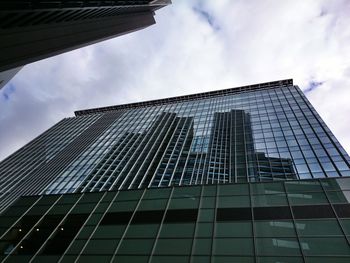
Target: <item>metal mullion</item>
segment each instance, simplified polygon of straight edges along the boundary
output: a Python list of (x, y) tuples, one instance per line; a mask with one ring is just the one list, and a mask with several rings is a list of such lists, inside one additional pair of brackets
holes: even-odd
[[(171, 183), (174, 177), (175, 173), (177, 169), (177, 166), (181, 158), (182, 153), (184, 149), (186, 141), (192, 125), (193, 128), (194, 118), (195, 117), (189, 116), (186, 117), (182, 117), (185, 118), (183, 126), (179, 134), (179, 136), (172, 151), (172, 152), (166, 167), (163, 173), (163, 176), (168, 167), (170, 160), (171, 160), (177, 145), (180, 139), (184, 129), (188, 122), (189, 118), (192, 118), (191, 123), (189, 126), (189, 130), (186, 132), (185, 137), (183, 142), (183, 146), (181, 148), (179, 152), (179, 155), (175, 164), (173, 172), (168, 184), (168, 186), (171, 186)], [(184, 114), (186, 113), (186, 109), (189, 109), (190, 114), (192, 114), (192, 110), (194, 106), (193, 103), (182, 103), (184, 104), (188, 104), (185, 106), (185, 110)], [(160, 183), (163, 179), (163, 177), (162, 177)], [(178, 111), (181, 111), (181, 107), (180, 110)]]
[[(230, 143), (229, 138), (230, 126), (229, 119), (232, 113), (230, 112), (232, 111), (228, 111), (228, 114), (226, 114), (225, 121), (224, 119), (226, 128), (225, 129), (224, 148), (224, 179), (223, 183), (229, 182), (229, 170), (228, 165), (229, 167), (229, 161), (230, 155), (227, 154), (230, 152)], [(227, 101), (225, 104), (225, 111), (227, 111), (229, 105)], [(227, 170), (227, 174), (226, 172)]]
[[(184, 150), (184, 146), (182, 148), (181, 146), (181, 152), (180, 150), (179, 156), (177, 160), (174, 168), (174, 172), (169, 182), (168, 186), (171, 186), (172, 181), (174, 178), (175, 174), (177, 170), (178, 165), (181, 159), (182, 154)], [(189, 125), (189, 130), (186, 132), (184, 140), (184, 145), (185, 145), (186, 142), (189, 134), (191, 131), (191, 126), (193, 129), (194, 123), (193, 118)], [(178, 185), (180, 185), (182, 177), (180, 176)], [(184, 172), (185, 167), (184, 165), (183, 170)], [(190, 150), (191, 148), (191, 144), (189, 148)]]
[[(13, 248), (9, 254), (3, 258), (3, 261), (5, 261), (7, 260), (9, 256), (13, 255), (13, 253), (23, 241), (24, 240), (33, 232), (34, 228), (35, 228), (42, 222), (44, 218), (51, 210), (56, 203), (60, 200), (62, 196), (60, 196), (50, 207), (48, 210), (46, 210), (39, 220), (33, 225), (33, 227), (28, 230), (27, 234), (25, 234), (19, 242)], [(38, 201), (43, 198), (43, 196), (39, 198)], [(33, 205), (33, 206), (38, 203), (36, 201)], [(27, 212), (29, 211), (28, 209)], [(17, 221), (18, 222), (20, 219)]]
[(170, 203), (172, 199), (172, 196), (174, 191), (174, 187), (172, 187), (166, 205), (162, 219), (159, 225), (159, 226), (156, 237), (155, 236), (154, 241), (152, 249), (150, 253), (149, 260), (148, 258), (148, 263), (151, 263), (152, 258), (155, 251), (155, 249), (157, 242), (159, 239), (160, 233), (163, 226), (164, 220), (168, 210)]
[[(212, 146), (213, 146), (210, 153), (210, 158), (208, 158), (208, 167), (206, 177), (205, 184), (208, 184), (209, 182), (209, 178), (211, 170), (212, 172), (212, 178), (214, 177), (216, 170), (216, 160), (217, 156), (218, 140), (219, 136), (218, 135), (218, 131), (220, 130), (220, 126), (221, 114), (219, 114), (221, 112), (216, 112), (218, 115), (217, 119), (215, 123), (215, 128), (213, 131), (213, 135), (215, 134), (216, 136), (216, 138), (213, 136), (213, 142)], [(211, 162), (213, 162), (212, 166), (211, 163)], [(213, 178), (212, 181), (211, 183), (213, 183)], [(215, 150), (214, 148), (215, 146)]]
[[(29, 159), (25, 157), (27, 157), (29, 153), (33, 150), (32, 148), (39, 144), (42, 140), (51, 135), (52, 131), (50, 133), (50, 129), (46, 132), (48, 133), (44, 132), (44, 134), (40, 135), (31, 142), (24, 146), (22, 149), (24, 148), (26, 150), (22, 153), (18, 153), (20, 155), (12, 157), (15, 159), (24, 158)], [(17, 170), (12, 171), (11, 173), (6, 175), (5, 177), (1, 177), (1, 179), (6, 180), (9, 178), (13, 178), (13, 174), (20, 173), (21, 173), (27, 168), (32, 168), (32, 166), (27, 165), (20, 169), (19, 171)], [(12, 160), (11, 162), (1, 168), (1, 170), (8, 168), (11, 168), (14, 164)], [(32, 155), (29, 160), (33, 160), (36, 156), (40, 156), (40, 153), (35, 153), (37, 154)], [(55, 128), (55, 129), (59, 127), (59, 125), (58, 124), (62, 124), (62, 120), (61, 122), (60, 122), (51, 128)], [(16, 152), (14, 154), (9, 156), (9, 160)], [(4, 187), (1, 183), (0, 187)], [(7, 157), (6, 159), (3, 161), (6, 161)], [(44, 136), (41, 138), (39, 137)]]
[[(275, 89), (273, 89), (277, 99), (282, 109), (282, 111), (285, 117), (287, 118), (283, 109), (281, 101)], [(295, 169), (296, 167), (292, 158), (292, 156), (290, 148), (288, 144), (288, 143), (285, 144), (287, 145), (286, 148), (288, 149), (290, 157), (291, 157), (290, 160), (291, 158), (293, 165), (294, 163)], [(283, 136), (285, 142), (286, 141), (287, 141), (285, 133), (282, 126), (280, 125), (281, 128), (281, 132)], [(296, 168), (296, 177), (297, 175), (299, 180), (300, 178), (299, 174)], [(279, 124), (280, 124), (280, 120), (277, 116), (277, 120)], [(277, 113), (276, 110), (275, 113)], [(289, 125), (289, 122), (288, 123)]]
[[(125, 177), (121, 183), (118, 189), (119, 190), (123, 187), (125, 182), (130, 175), (130, 171), (132, 171), (136, 164), (140, 159), (140, 158), (148, 145), (149, 145), (150, 141), (151, 140), (149, 140), (144, 147), (144, 148), (141, 153), (137, 158), (133, 165), (125, 175)], [(117, 178), (117, 180), (112, 184), (111, 188), (113, 188), (118, 180), (125, 170), (128, 164), (132, 158), (130, 157), (129, 161), (124, 165), (124, 167)], [(139, 150), (142, 145), (142, 143), (146, 141), (147, 135), (150, 133), (145, 133), (145, 135), (141, 142), (138, 146), (133, 155)], [(167, 122), (166, 117), (166, 115), (164, 115), (159, 121), (160, 124), (164, 122), (164, 119), (166, 123)], [(161, 116), (161, 113), (160, 111), (164, 109), (161, 106), (158, 110), (160, 113), (158, 116)], [(154, 132), (151, 136), (151, 138), (153, 138), (155, 137), (155, 133)], [(157, 115), (156, 117), (155, 115), (155, 120), (154, 122), (157, 120)], [(162, 131), (164, 128), (163, 126)], [(165, 108), (167, 108), (166, 106)]]
[[(201, 136), (196, 136), (196, 132), (194, 129), (194, 138), (191, 143), (190, 146), (190, 150), (186, 158), (183, 171), (180, 178), (180, 182), (179, 185), (182, 185), (183, 178), (185, 174), (186, 168), (188, 164), (189, 158), (190, 160), (191, 150), (192, 148), (196, 137), (200, 137)], [(198, 156), (198, 151), (196, 154), (196, 157), (193, 164), (193, 168), (191, 176), (189, 183), (191, 185), (193, 180), (193, 176), (195, 169), (196, 163)], [(193, 126), (195, 123), (195, 117), (201, 105), (201, 101), (197, 101), (193, 103), (194, 106), (196, 102), (197, 107), (195, 112), (194, 115)], [(202, 115), (208, 115), (208, 112), (204, 113), (203, 111), (200, 111), (198, 118), (200, 123)], [(201, 134), (202, 134), (202, 138), (204, 139), (204, 130), (205, 130), (204, 128)], [(203, 104), (206, 105), (206, 101), (208, 100), (202, 100)], [(204, 141), (203, 140), (201, 147), (201, 149), (203, 149), (203, 145)], [(194, 146), (197, 146), (197, 141), (196, 139), (196, 145)], [(205, 116), (205, 119), (207, 119), (207, 116)], [(208, 102), (211, 104), (211, 101)], [(206, 123), (205, 121), (205, 125), (206, 127)]]
[[(157, 171), (162, 163), (162, 161), (167, 153), (169, 147), (177, 129), (180, 123), (180, 119), (172, 131), (172, 133), (168, 143), (163, 154), (162, 155), (155, 171), (147, 187), (150, 187), (152, 184), (153, 180), (155, 177), (157, 173)], [(137, 188), (140, 188), (145, 180), (145, 175), (148, 174), (149, 170), (152, 165), (153, 161), (154, 162), (155, 155), (150, 164), (146, 170), (146, 172), (144, 174), (143, 178), (140, 182)], [(168, 130), (164, 136), (163, 141), (162, 139), (161, 145), (162, 145), (165, 139), (171, 131), (170, 132), (171, 129), (168, 129)], [(172, 126), (176, 120), (176, 118), (181, 118), (179, 117), (175, 117), (170, 125), (170, 127), (168, 128), (172, 128)], [(158, 186), (159, 187), (162, 180), (165, 172), (167, 170), (165, 169), (162, 176), (161, 175), (161, 180), (159, 181)], [(130, 185), (132, 185), (136, 179), (138, 175), (139, 171), (136, 174), (135, 178), (132, 181)], [(178, 111), (180, 112), (181, 108), (182, 108), (183, 104), (181, 104)], [(169, 158), (169, 160), (166, 166), (166, 168), (167, 168), (171, 158)], [(178, 103), (175, 107), (174, 111), (176, 111), (176, 106), (178, 106)], [(141, 167), (141, 165), (139, 169), (140, 171)], [(175, 114), (179, 114), (178, 112)], [(159, 134), (158, 137), (159, 139)]]
[[(207, 123), (209, 112), (210, 112), (212, 103), (213, 103), (212, 100), (208, 100), (209, 102), (209, 108), (207, 112), (205, 114), (205, 124), (202, 133), (202, 145), (200, 145), (200, 150), (199, 154), (197, 151), (196, 157), (194, 161), (193, 168), (190, 181), (190, 185), (192, 185), (194, 178), (193, 179), (195, 172), (196, 174), (197, 174), (194, 183), (195, 186), (197, 184), (198, 176), (198, 170), (197, 173), (196, 173), (196, 169), (199, 170), (201, 157), (203, 154), (203, 150), (205, 145), (205, 141), (207, 132), (205, 128), (208, 126), (208, 121)], [(201, 118), (203, 114), (203, 112), (201, 111), (199, 119), (201, 122)], [(190, 153), (186, 161), (186, 166), (189, 159)], [(206, 104), (206, 100), (202, 103), (205, 105)], [(183, 173), (182, 178), (184, 174), (185, 173)]]
[[(63, 170), (57, 178), (57, 179), (52, 182), (51, 184), (55, 182), (57, 185), (55, 188), (51, 190), (50, 189), (50, 194), (51, 193), (56, 190), (60, 191), (62, 193), (63, 190), (65, 186), (64, 186), (60, 189), (57, 189), (57, 187), (58, 186), (65, 180), (67, 176), (63, 177), (61, 176), (69, 169), (68, 167), (64, 170)], [(85, 129), (74, 138), (76, 138), (89, 127), (93, 124), (92, 122), (86, 129)], [(71, 164), (72, 167), (73, 163), (77, 161), (78, 160), (74, 160)], [(45, 191), (47, 191), (50, 186), (50, 184), (46, 189)], [(92, 157), (88, 158), (90, 159), (84, 160), (89, 161)], [(79, 165), (83, 160), (76, 164)], [(70, 182), (68, 182), (64, 185), (67, 185)], [(73, 139), (69, 142), (71, 142), (75, 139)], [(67, 193), (67, 190), (64, 192)], [(100, 119), (102, 116), (101, 114)], [(68, 145), (67, 143), (66, 147)], [(78, 172), (77, 170), (76, 174)], [(77, 181), (76, 179), (75, 181)]]
[[(126, 145), (122, 150), (123, 150), (127, 147), (129, 147), (129, 151), (128, 149), (126, 155), (128, 155), (128, 154), (134, 146), (135, 145), (141, 141), (142, 142), (146, 138), (140, 138), (142, 137), (137, 138), (136, 128), (135, 130), (134, 128), (135, 133), (130, 139), (131, 147), (130, 144)], [(105, 184), (110, 181), (110, 178), (114, 177), (115, 174), (117, 169), (121, 166), (121, 163), (124, 159), (116, 166), (115, 170), (107, 180)], [(144, 108), (144, 110), (148, 109), (147, 110), (145, 114), (147, 116), (148, 113), (153, 114), (153, 112), (155, 112), (154, 108), (150, 108), (150, 111), (148, 108)], [(124, 167), (130, 162), (131, 158), (128, 160), (126, 160), (126, 162), (124, 165)], [(120, 172), (119, 175), (116, 177), (114, 182), (117, 182), (120, 174), (121, 174)], [(156, 115), (153, 119), (154, 122), (157, 118)], [(118, 158), (122, 153), (123, 152), (120, 152), (117, 157)], [(112, 184), (109, 189), (113, 189), (112, 188), (114, 184)], [(148, 125), (150, 126), (149, 127), (152, 127), (152, 123)], [(137, 146), (138, 149), (141, 146)], [(136, 140), (134, 139), (135, 137), (136, 139)], [(145, 130), (146, 132), (146, 130), (148, 127)]]
[[(180, 118), (178, 123), (177, 124), (166, 148), (167, 149), (168, 149), (169, 146), (171, 142), (172, 138), (174, 138), (175, 133), (179, 126), (181, 121), (180, 119), (183, 118), (185, 118), (184, 123), (179, 133), (178, 137), (172, 150), (171, 151), (170, 156), (163, 173), (160, 180), (158, 184), (158, 187), (160, 187), (166, 172), (171, 161), (175, 150), (181, 136), (184, 128), (186, 125), (187, 118), (189, 118), (188, 116), (186, 117), (178, 117)], [(185, 109), (186, 109), (188, 105), (183, 105), (186, 103), (181, 103), (179, 108), (178, 110), (178, 114), (186, 114), (181, 112), (182, 108), (185, 107)], [(151, 184), (156, 175), (157, 171), (159, 168), (161, 164), (161, 162), (160, 162), (157, 167), (155, 172), (149, 184), (149, 188)], [(170, 186), (175, 172), (176, 171), (175, 166), (171, 177), (169, 180), (168, 186)], [(167, 152), (167, 150), (165, 150), (161, 158), (162, 161)], [(180, 152), (179, 154), (178, 161), (181, 156)], [(185, 146), (181, 147), (182, 148)], [(147, 175), (147, 170), (146, 173)]]
[[(95, 130), (102, 130), (101, 133), (102, 135), (103, 133), (105, 134), (104, 138), (106, 135), (106, 133), (110, 127), (114, 124), (117, 119), (116, 117), (110, 124), (110, 125), (103, 128), (97, 126)], [(70, 166), (75, 162), (82, 156), (80, 155), (78, 155), (68, 164), (64, 170), (62, 170), (60, 174), (61, 174), (66, 170), (68, 166)], [(86, 146), (87, 148), (83, 151), (86, 152), (87, 152), (89, 148), (91, 148), (93, 144), (97, 142), (101, 137), (97, 137), (93, 140), (95, 141), (90, 142), (90, 145)], [(30, 191), (26, 194), (31, 194), (36, 191), (35, 186), (42, 182), (38, 182), (38, 183), (33, 186), (35, 187), (31, 187), (32, 191)], [(75, 148), (77, 149), (69, 154), (75, 155), (73, 154), (77, 153), (83, 149), (77, 148)], [(55, 170), (51, 170), (50, 173), (52, 173), (58, 171), (59, 171), (60, 167), (58, 166), (57, 165)], [(46, 172), (48, 171), (45, 170), (43, 171), (41, 171), (41, 173)], [(53, 160), (56, 162), (59, 160)], [(58, 176), (55, 178), (58, 178), (59, 174)], [(112, 118), (112, 116), (109, 117)], [(102, 115), (101, 118), (103, 117)], [(115, 117), (114, 115), (113, 117)], [(61, 161), (60, 159), (59, 161)], [(91, 150), (90, 151), (91, 153)]]
[[(214, 177), (217, 176), (217, 180), (219, 181), (220, 180), (220, 176), (221, 156), (221, 144), (220, 144), (222, 138), (221, 133), (222, 126), (223, 112), (221, 112), (222, 108), (221, 107), (222, 105), (220, 99), (222, 98), (218, 98), (219, 105), (218, 114), (218, 127), (216, 135), (217, 135), (215, 146), (214, 162), (212, 178), (211, 179), (211, 184), (215, 183), (214, 182)], [(207, 184), (209, 181), (209, 176), (210, 172), (208, 169)], [(219, 148), (219, 152), (218, 150)]]
[(123, 234), (119, 240), (117, 246), (114, 251), (113, 255), (110, 261), (110, 262), (114, 262), (113, 261), (121, 245), (124, 238), (125, 238), (126, 232), (127, 232), (132, 221), (136, 213), (137, 210), (138, 212), (138, 209), (142, 200), (143, 200), (144, 195), (147, 190), (148, 189), (144, 188), (142, 194), (137, 203), (135, 208), (132, 213), (131, 217), (128, 224), (127, 225), (123, 233)]
[[(109, 190), (113, 189), (113, 188), (118, 181), (125, 169), (135, 153), (133, 153), (131, 157), (126, 162), (124, 165), (124, 167), (114, 181), (114, 183), (110, 186)], [(125, 155), (128, 155), (131, 151), (132, 147), (136, 144), (139, 143), (139, 144), (135, 150), (136, 151), (139, 149), (147, 136), (147, 131), (145, 131), (145, 135), (144, 138), (141, 138), (141, 142), (137, 140), (134, 141), (132, 145), (129, 149)], [(150, 110), (151, 116), (155, 111), (155, 113), (159, 112), (161, 108), (150, 108)], [(152, 120), (154, 122), (149, 124), (149, 128), (152, 128), (152, 124), (157, 120), (157, 116), (159, 115), (155, 115)], [(120, 164), (119, 164), (116, 169), (119, 168)], [(164, 117), (160, 120), (161, 121), (162, 121)], [(133, 135), (136, 136), (136, 135), (137, 134)], [(114, 174), (115, 173), (111, 174), (114, 175)]]
[[(171, 122), (169, 128), (168, 127), (166, 133), (164, 136), (160, 144), (161, 145), (165, 142), (165, 138), (167, 138), (168, 134), (172, 132), (170, 131), (172, 127), (176, 121), (176, 118), (180, 118), (176, 116), (179, 113), (175, 113), (175, 116)], [(141, 187), (142, 184), (146, 178), (145, 177), (153, 163), (154, 163), (156, 154), (155, 154), (150, 162), (150, 164), (146, 170), (145, 174), (144, 174), (138, 187)], [(177, 128), (173, 129), (171, 137), (167, 146), (164, 152), (162, 157), (164, 156), (167, 151), (167, 149), (170, 144), (171, 140), (173, 137), (179, 124), (180, 120), (179, 121), (176, 125), (176, 127)], [(141, 165), (136, 173), (136, 174), (134, 178), (131, 182), (129, 188), (128, 186), (129, 190), (133, 184), (138, 177), (143, 165)], [(164, 125), (160, 132), (157, 135), (157, 137), (155, 141), (157, 141), (161, 138), (159, 137), (162, 132), (166, 130), (163, 129), (167, 126)], [(176, 106), (177, 108), (178, 104), (175, 104), (172, 110), (176, 111)], [(169, 116), (167, 120), (166, 119), (166, 124), (169, 123)], [(146, 160), (150, 154), (151, 153), (147, 153)], [(183, 104), (181, 104), (180, 106), (180, 110), (182, 108)], [(151, 149), (155, 146), (150, 146), (152, 147)], [(147, 148), (145, 147), (143, 151)], [(149, 143), (148, 141), (147, 146)], [(142, 154), (141, 152), (141, 154), (140, 157)]]
[[(112, 163), (109, 167), (101, 176), (92, 188), (90, 192), (95, 191), (98, 184), (106, 175), (105, 175), (110, 168), (116, 161), (116, 160), (120, 154), (120, 152), (117, 157), (114, 157), (114, 161), (112, 161)], [(105, 163), (96, 173), (90, 180), (90, 181), (84, 188), (84, 190), (88, 188), (91, 184), (92, 182), (103, 168), (105, 168)], [(136, 114), (132, 116), (133, 117), (129, 119), (128, 124), (130, 124), (132, 123), (140, 117), (141, 119), (144, 114), (143, 112), (141, 115), (141, 116), (136, 115)], [(114, 133), (121, 132), (124, 130), (126, 125), (123, 126), (125, 127), (120, 127), (115, 130), (114, 129)], [(121, 145), (120, 145), (114, 150), (114, 153), (118, 151), (121, 147), (122, 149), (126, 147), (128, 146), (126, 144), (124, 147)], [(113, 158), (113, 154), (105, 161), (106, 162), (107, 162)], [(120, 143), (122, 144), (125, 140), (127, 138), (124, 138)], [(106, 181), (102, 187), (101, 186), (101, 190), (107, 182), (108, 181)], [(133, 131), (137, 129), (137, 127), (136, 125)], [(126, 115), (123, 119), (123, 120), (126, 119)], [(131, 137), (133, 138), (136, 134)], [(105, 156), (107, 154), (106, 152)], [(109, 176), (110, 177), (113, 175)]]
[[(350, 167), (350, 163), (348, 161), (344, 156), (344, 154), (340, 151), (338, 146), (335, 143), (334, 139), (329, 134), (325, 128), (324, 126), (329, 129), (325, 123), (323, 123), (321, 118), (314, 114), (312, 105), (310, 106), (305, 99), (301, 96), (300, 96), (313, 115), (315, 119), (318, 123), (328, 138), (329, 139), (343, 161), (345, 163)], [(310, 124), (309, 119), (305, 117), (304, 111), (301, 110), (299, 103), (297, 103), (298, 106), (306, 120), (310, 126), (323, 149), (326, 152), (327, 156), (336, 170), (341, 177), (341, 173), (338, 168), (335, 164), (332, 157), (331, 156), (328, 152), (319, 138), (318, 135), (315, 131), (313, 125)], [(317, 156), (312, 146), (311, 149), (315, 155), (318, 163), (320, 166), (326, 177), (327, 177), (327, 174)], [(310, 145), (311, 145), (307, 136), (305, 136), (309, 144)], [(296, 101), (294, 94), (290, 92), (292, 95), (295, 101)], [(299, 124), (301, 127), (304, 134), (305, 135), (303, 127)], [(298, 88), (297, 87), (297, 91), (300, 95), (300, 92)]]
[[(54, 228), (51, 233), (46, 239), (46, 240), (32, 257), (30, 261), (28, 262), (31, 262), (36, 259), (35, 258), (41, 251), (45, 246), (50, 239), (51, 238), (54, 236), (59, 227), (63, 224), (65, 220), (70, 214), (70, 213), (76, 206), (85, 194), (86, 193), (83, 193), (79, 195), (81, 195), (75, 203), (71, 208), (65, 215), (58, 225)], [(88, 217), (85, 221), (80, 228), (78, 232), (75, 236), (70, 243), (73, 243), (73, 241), (79, 234), (86, 224), (86, 223), (99, 205), (106, 194), (108, 192), (104, 192), (102, 196), (96, 204), (95, 202), (95, 205)], [(63, 196), (64, 196), (64, 194), (60, 195)], [(63, 252), (63, 254), (62, 257), (64, 254)]]
[[(75, 136), (75, 138), (79, 136), (81, 133), (81, 132)], [(71, 141), (73, 141), (75, 139), (73, 138)], [(90, 126), (92, 123), (91, 124), (86, 128), (90, 127)], [(74, 122), (71, 123), (74, 124)], [(71, 126), (70, 124), (69, 126)], [(73, 131), (72, 129), (71, 131)], [(84, 130), (85, 130), (85, 129), (84, 128)], [(82, 130), (82, 132), (83, 132), (83, 131)], [(68, 144), (67, 143), (67, 145), (68, 145)], [(40, 164), (39, 163), (39, 165), (40, 165)]]
[[(203, 181), (205, 174), (206, 161), (209, 160), (208, 162), (210, 162), (212, 148), (210, 144), (212, 142), (209, 138), (208, 153), (204, 158), (202, 174), (200, 184), (203, 184)], [(215, 118), (215, 110), (217, 110), (217, 97), (214, 99), (213, 97), (213, 114), (211, 114), (213, 121), (212, 120), (211, 132), (210, 137), (213, 138), (215, 130), (216, 124), (216, 122), (214, 122)], [(197, 173), (196, 184), (198, 180), (198, 175), (200, 168), (202, 160), (202, 156), (200, 159), (199, 168)], [(210, 153), (209, 151), (210, 148)], [(209, 167), (209, 164), (208, 165)]]
[[(330, 191), (326, 191), (325, 187), (324, 186), (321, 181), (321, 180), (318, 179), (319, 184), (320, 184), (324, 194), (325, 194), (327, 200), (334, 214), (339, 226), (340, 226), (342, 232), (349, 246), (350, 246), (350, 237), (347, 233), (343, 225), (342, 221), (338, 216), (334, 207), (333, 202), (331, 202), (330, 198), (329, 198), (327, 193)], [(334, 180), (333, 178), (332, 180)]]
[[(210, 262), (213, 262), (214, 246), (215, 248), (214, 244), (216, 239), (216, 229), (217, 213), (219, 198), (219, 185), (217, 184), (215, 185), (214, 186), (216, 191), (215, 192), (215, 207), (213, 208), (214, 212), (214, 216), (212, 224), (213, 228), (213, 234), (211, 238), (212, 242), (211, 241), (210, 258)], [(202, 187), (204, 187), (203, 185)]]
[(41, 196), (31, 205), (30, 205), (28, 209), (22, 213), (22, 215), (18, 217), (18, 219), (13, 223), (12, 224), (12, 225), (8, 227), (6, 231), (1, 235), (0, 236), (0, 240), (2, 240), (7, 233), (14, 227), (15, 227), (18, 222), (20, 222), (23, 217), (40, 201), (38, 200), (41, 200), (43, 196)]
[[(94, 158), (93, 156), (87, 157), (83, 159), (84, 153), (88, 156), (89, 156), (91, 152), (96, 151), (97, 151), (104, 148), (107, 143), (106, 142), (106, 137), (110, 135), (116, 133), (114, 132), (113, 131), (113, 127), (118, 119), (120, 117), (125, 115), (125, 111), (126, 110), (118, 112), (121, 114), (114, 118), (114, 119), (109, 126), (105, 127), (105, 129), (101, 131), (101, 134), (94, 140), (96, 141), (91, 142), (89, 146), (83, 151), (81, 155), (77, 156), (77, 158), (70, 163), (69, 167), (67, 166), (60, 174), (60, 176), (67, 171), (69, 171), (69, 168), (78, 166), (80, 164), (85, 161), (87, 162)], [(99, 143), (104, 142), (101, 146), (97, 147), (93, 147), (98, 141)], [(68, 182), (60, 189), (55, 188), (61, 192), (62, 192), (65, 187), (69, 182)], [(60, 181), (60, 183), (64, 181), (67, 177), (62, 177)], [(81, 176), (75, 180), (74, 183), (75, 184), (82, 176)], [(77, 174), (84, 167), (82, 167), (74, 174)], [(101, 153), (99, 158), (103, 158), (103, 156), (101, 156), (103, 153)], [(67, 193), (68, 189), (64, 191)], [(98, 130), (98, 126), (97, 129), (95, 130)]]
[(297, 225), (296, 221), (292, 207), (290, 203), (289, 197), (285, 183), (285, 181), (281, 184), (283, 185), (283, 189), (285, 193), (287, 198), (287, 202), (292, 218), (293, 224), (295, 229), (296, 239), (297, 239), (302, 258), (304, 263), (306, 262), (305, 255), (302, 247), (302, 243), (300, 239), (299, 234), (297, 230)]
[[(222, 117), (221, 126), (222, 126), (221, 130), (220, 139), (220, 153), (219, 151), (220, 157), (220, 163), (218, 171), (218, 178), (217, 183), (220, 183), (221, 179), (221, 172), (223, 177), (223, 182), (225, 182), (225, 160), (226, 142), (224, 137), (225, 130), (227, 126), (225, 124), (226, 120), (226, 116), (225, 99), (224, 97), (221, 97), (221, 103)], [(220, 171), (223, 169), (223, 172)], [(222, 160), (223, 158), (223, 162), (222, 164)]]

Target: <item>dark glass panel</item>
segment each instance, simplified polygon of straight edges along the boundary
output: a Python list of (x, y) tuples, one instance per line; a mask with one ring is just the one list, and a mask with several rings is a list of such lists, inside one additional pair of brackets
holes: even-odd
[(294, 216), (297, 219), (303, 219), (322, 218), (333, 218), (334, 214), (331, 207), (328, 205), (313, 205), (315, 206), (309, 205), (305, 205), (307, 206), (293, 206), (292, 208)]
[(290, 212), (290, 208), (287, 206), (284, 206), (280, 207), (257, 207), (253, 208), (254, 218), (256, 220), (265, 220), (284, 219), (291, 219), (292, 217)]
[(175, 210), (167, 210), (166, 215), (164, 221), (166, 223), (170, 223), (175, 222), (173, 223), (180, 222), (194, 222), (197, 220), (198, 210), (196, 209), (177, 209)]
[(227, 221), (246, 220), (251, 220), (252, 218), (251, 212), (251, 208), (219, 208), (218, 210), (217, 208), (216, 219), (218, 221)]
[(123, 224), (127, 224), (130, 220), (133, 213), (131, 212), (113, 212), (109, 213), (106, 213), (102, 220), (100, 224), (103, 225)]
[(131, 224), (139, 224), (150, 223), (148, 224), (156, 223), (160, 223), (163, 217), (164, 213), (164, 211), (162, 210), (157, 210), (153, 211), (137, 211), (134, 216), (131, 222)]

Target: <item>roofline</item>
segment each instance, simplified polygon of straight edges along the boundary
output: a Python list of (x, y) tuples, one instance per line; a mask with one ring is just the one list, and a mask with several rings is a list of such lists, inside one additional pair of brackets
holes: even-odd
[(112, 111), (124, 109), (127, 109), (143, 107), (155, 106), (193, 100), (214, 97), (224, 95), (240, 93), (253, 91), (261, 89), (266, 89), (283, 86), (293, 86), (293, 79), (285, 79), (281, 80), (250, 85), (219, 90), (188, 95), (179, 96), (161, 99), (132, 103), (116, 105), (97, 108), (93, 108), (89, 109), (75, 111), (75, 116), (78, 116), (94, 114)]

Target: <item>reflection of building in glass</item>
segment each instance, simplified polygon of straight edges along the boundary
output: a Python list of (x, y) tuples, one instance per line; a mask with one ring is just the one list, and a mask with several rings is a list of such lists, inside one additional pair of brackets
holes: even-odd
[(7, 262), (210, 262), (350, 262), (350, 182), (349, 157), (296, 85), (294, 87), (291, 79), (226, 90), (132, 104), (78, 111), (76, 117), (65, 119), (0, 163), (0, 237), (0, 261)]

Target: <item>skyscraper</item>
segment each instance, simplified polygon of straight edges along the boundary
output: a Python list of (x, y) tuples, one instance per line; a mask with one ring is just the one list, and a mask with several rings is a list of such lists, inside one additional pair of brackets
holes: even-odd
[[(0, 164), (1, 186), (1, 209), (5, 210), (0, 218), (1, 236), (0, 250), (5, 262), (34, 260), (53, 261), (156, 262), (348, 262), (350, 258), (349, 236), (350, 232), (350, 179), (345, 177), (350, 175), (349, 157), (301, 91), (290, 79), (204, 93), (158, 100), (77, 111), (76, 117), (63, 120), (9, 157)], [(7, 208), (17, 198), (16, 202)]]
[(73, 1), (46, 1), (24, 0), (5, 0), (0, 2), (0, 71), (5, 71), (23, 66), (29, 63), (56, 55), (105, 40), (147, 27), (155, 23), (154, 14), (156, 10), (169, 4), (171, 0), (143, 0), (133, 1), (129, 0), (119, 1), (91, 1), (87, 0)]

